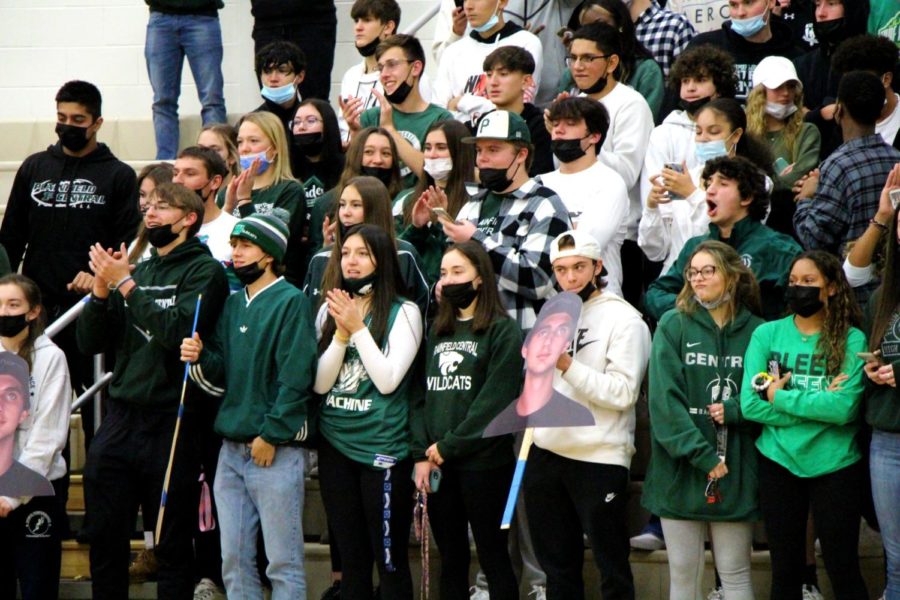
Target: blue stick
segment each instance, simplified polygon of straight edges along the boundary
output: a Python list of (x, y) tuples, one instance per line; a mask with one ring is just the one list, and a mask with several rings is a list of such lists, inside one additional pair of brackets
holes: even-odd
[(533, 438), (533, 428), (529, 427), (525, 431), (509, 493), (501, 524), (501, 529), (510, 529), (512, 519), (528, 456)]

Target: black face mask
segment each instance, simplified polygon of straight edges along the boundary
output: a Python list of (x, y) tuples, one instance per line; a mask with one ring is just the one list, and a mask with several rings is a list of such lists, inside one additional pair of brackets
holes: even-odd
[(81, 127), (59, 123), (57, 123), (55, 130), (63, 147), (73, 152), (79, 152), (85, 148), (89, 142), (86, 127)]
[(478, 291), (473, 285), (473, 281), (463, 283), (443, 285), (441, 289), (441, 300), (447, 302), (456, 309), (464, 309), (470, 306), (478, 295)]
[(579, 159), (585, 156), (586, 152), (581, 145), (582, 139), (560, 139), (551, 141), (551, 150), (553, 154), (561, 163), (569, 163)]
[(593, 281), (591, 281), (586, 285), (578, 292), (578, 296), (581, 298), (582, 302), (586, 302), (590, 297), (597, 289)]
[(377, 167), (371, 166), (361, 166), (361, 174), (374, 177), (380, 180), (386, 187), (390, 187), (391, 180), (393, 172), (392, 168)]
[(195, 193), (204, 204), (208, 196), (204, 195), (204, 191), (203, 191), (209, 183), (208, 181), (206, 184), (205, 184), (200, 188), (196, 190), (195, 189)]
[(15, 315), (0, 316), (0, 336), (5, 337), (13, 337), (22, 332), (28, 325), (25, 314)]
[[(505, 168), (483, 168), (479, 169), (479, 174), (482, 185), (487, 189), (496, 193), (500, 193), (509, 188), (512, 184), (513, 180), (507, 176), (508, 170), (516, 160), (515, 159)], [(518, 170), (518, 165), (516, 171)]]
[(691, 101), (680, 99), (678, 103), (679, 107), (690, 115), (694, 115), (704, 106), (712, 100), (711, 95)]
[(391, 94), (385, 93), (384, 95), (388, 102), (394, 105), (403, 103), (412, 90), (412, 86), (408, 82), (404, 80)]
[(831, 20), (813, 23), (813, 28), (816, 39), (821, 44), (829, 46), (835, 46), (846, 38), (846, 23), (844, 18), (840, 18)]
[(588, 88), (578, 88), (581, 92), (588, 95), (598, 93), (605, 89), (608, 79), (608, 75), (600, 78), (592, 85)]
[(809, 286), (789, 286), (786, 291), (785, 296), (785, 300), (790, 310), (794, 313), (803, 317), (809, 317), (815, 314), (825, 306), (819, 298), (821, 288)]
[(247, 286), (255, 282), (265, 273), (265, 269), (260, 267), (258, 261), (239, 267), (233, 267), (233, 271), (243, 286)]
[(364, 277), (358, 278), (347, 278), (342, 276), (342, 283), (341, 288), (353, 296), (366, 296), (372, 293), (377, 276), (375, 272)]
[(155, 248), (159, 248), (164, 247), (170, 244), (178, 238), (180, 232), (174, 232), (172, 228), (172, 224), (168, 224), (146, 229), (148, 241)]
[(363, 46), (356, 46), (357, 51), (361, 56), (366, 57), (372, 56), (375, 52), (381, 40), (380, 36), (376, 36), (372, 41), (367, 44)]
[(306, 156), (318, 156), (322, 151), (324, 144), (324, 137), (323, 132), (316, 132), (312, 133), (293, 134), (293, 147), (300, 153)]

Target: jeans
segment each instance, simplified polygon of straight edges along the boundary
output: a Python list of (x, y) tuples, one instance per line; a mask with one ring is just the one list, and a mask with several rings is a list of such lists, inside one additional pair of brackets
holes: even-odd
[(304, 495), (304, 452), (302, 448), (289, 446), (278, 446), (271, 467), (257, 467), (251, 458), (250, 447), (243, 443), (224, 440), (220, 452), (215, 484), (222, 549), (223, 577), (227, 594), (230, 598), (263, 599), (263, 591), (256, 565), (258, 531), (261, 526), (268, 562), (265, 575), (272, 582), (272, 600), (292, 600), (306, 598), (306, 586), (304, 568), (304, 542), (302, 530), (302, 514)]
[(226, 122), (226, 111), (224, 102), (222, 66), (223, 52), (220, 24), (217, 17), (189, 15), (174, 15), (151, 11), (146, 31), (145, 56), (150, 82), (154, 91), (153, 118), (157, 149), (156, 160), (170, 160), (176, 157), (179, 139), (178, 102), (181, 84), (181, 74), (185, 55), (188, 60), (196, 85), (202, 108), (201, 116), (203, 124)]
[(885, 600), (900, 600), (900, 433), (896, 433), (874, 430), (870, 448), (870, 467), (872, 490), (886, 556), (887, 568), (887, 588), (884, 596)]
[(669, 560), (670, 586), (669, 600), (701, 600), (706, 597), (701, 586), (705, 563), (704, 541), (708, 527), (711, 533), (715, 566), (721, 578), (725, 597), (729, 600), (754, 600), (751, 579), (751, 560), (753, 524), (749, 522), (713, 522), (680, 520), (663, 518), (661, 522), (665, 537)]

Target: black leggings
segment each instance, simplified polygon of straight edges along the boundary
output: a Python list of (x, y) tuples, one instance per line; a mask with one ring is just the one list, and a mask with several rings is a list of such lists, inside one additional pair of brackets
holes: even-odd
[(471, 524), (480, 566), (487, 580), (490, 599), (495, 600), (517, 600), (518, 587), (508, 551), (508, 530), (499, 529), (514, 469), (514, 462), (500, 467), (486, 470), (461, 470), (444, 465), (439, 491), (428, 496), (428, 511), (430, 522), (441, 556), (440, 599), (445, 600), (467, 600), (469, 596), (469, 569), (471, 557), (467, 524)]
[(408, 560), (409, 535), (412, 518), (414, 484), (411, 477), (413, 467), (411, 458), (404, 459), (389, 469), (379, 469), (360, 464), (344, 456), (323, 438), (319, 447), (319, 467), (321, 492), (334, 540), (341, 554), (342, 568), (341, 596), (355, 600), (371, 598), (373, 593), (372, 574), (373, 562), (377, 567), (379, 575), (380, 599), (385, 600), (412, 600), (413, 596), (411, 575)]
[(811, 507), (818, 538), (821, 543), (825, 566), (837, 600), (864, 600), (868, 598), (865, 583), (861, 575), (858, 553), (858, 541), (864, 480), (861, 462), (822, 476), (811, 478), (798, 477), (780, 465), (759, 454), (758, 468), (761, 509), (765, 524), (771, 556), (772, 572), (771, 600), (801, 600), (804, 580), (807, 514)]

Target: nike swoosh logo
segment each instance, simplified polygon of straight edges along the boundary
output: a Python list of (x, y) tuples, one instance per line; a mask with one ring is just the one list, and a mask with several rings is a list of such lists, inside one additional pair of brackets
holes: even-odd
[(605, 498), (605, 502), (608, 503), (612, 501), (616, 496), (616, 493), (608, 493)]
[(692, 348), (702, 343), (700, 342), (696, 342), (694, 343), (686, 343), (686, 345), (688, 348)]

